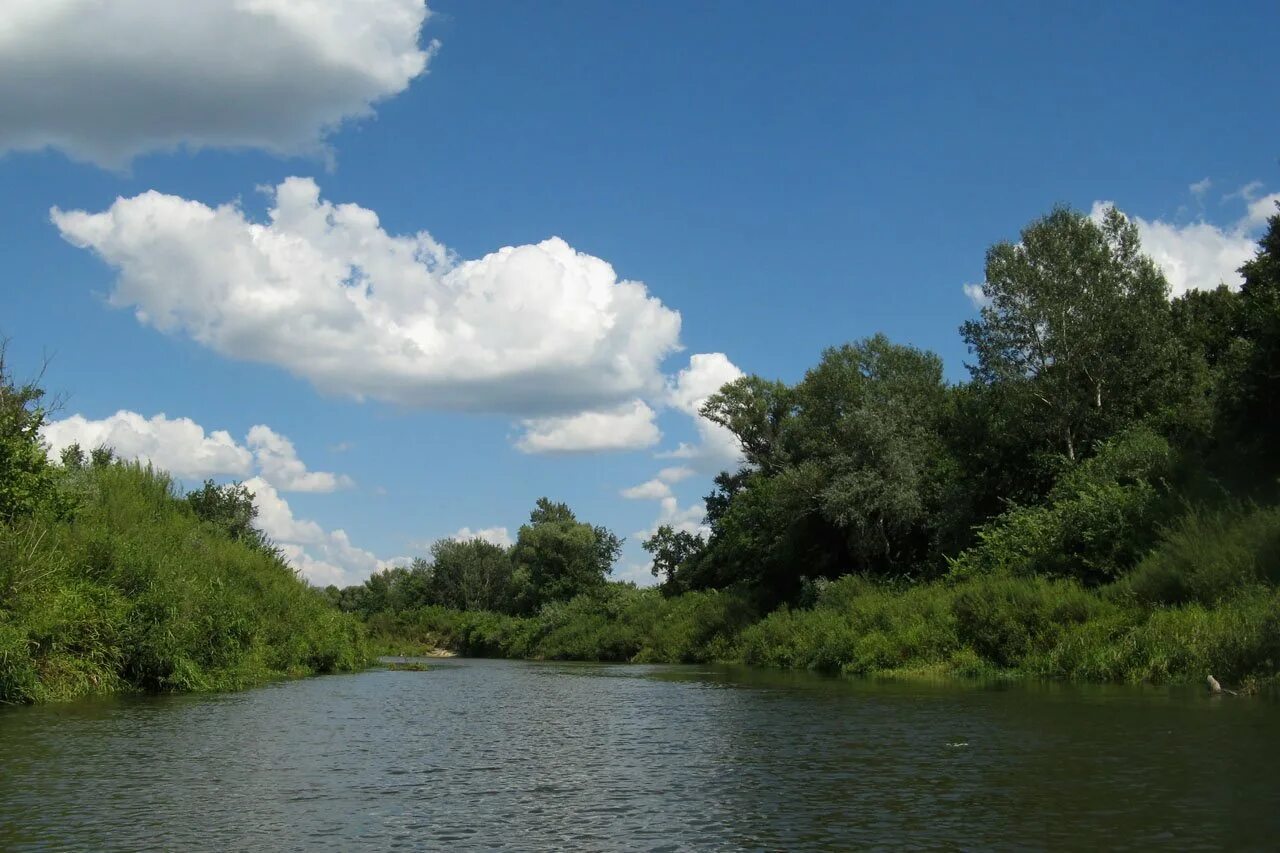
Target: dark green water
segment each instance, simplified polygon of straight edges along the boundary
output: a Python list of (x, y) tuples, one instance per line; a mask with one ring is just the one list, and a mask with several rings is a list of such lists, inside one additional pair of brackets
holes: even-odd
[(427, 673), (380, 671), (286, 683), (234, 695), (116, 700), (0, 711), (0, 850), (702, 849), (834, 850), (872, 848), (1277, 849), (1280, 839), (1280, 705), (1260, 698), (1208, 698), (1197, 691), (891, 684), (712, 668), (535, 664), (453, 660)]

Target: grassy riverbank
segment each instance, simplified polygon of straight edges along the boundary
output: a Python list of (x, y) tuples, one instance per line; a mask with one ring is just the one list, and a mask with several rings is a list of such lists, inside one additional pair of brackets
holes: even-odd
[(1280, 509), (1247, 509), (1215, 514), (1191, 514), (1170, 530), (1131, 574), (1115, 583), (1089, 589), (1073, 580), (1003, 574), (948, 578), (921, 584), (888, 584), (850, 575), (815, 587), (807, 606), (784, 606), (758, 619), (746, 596), (729, 591), (692, 592), (667, 598), (658, 590), (615, 584), (525, 617), (433, 607), (371, 617), (370, 628), (387, 648), (446, 647), (465, 655), (572, 660), (659, 662), (731, 662), (862, 675), (1017, 676), (1105, 682), (1201, 682), (1208, 673), (1249, 690), (1275, 680), (1280, 657)]
[(43, 507), (0, 526), (0, 704), (63, 700), (93, 694), (139, 691), (170, 692), (238, 689), (272, 679), (357, 669), (368, 663), (363, 629), (354, 618), (340, 613), (260, 542), (236, 539), (217, 523), (200, 518), (165, 475), (139, 466), (113, 463), (50, 470), (51, 484), (64, 499), (64, 508)]

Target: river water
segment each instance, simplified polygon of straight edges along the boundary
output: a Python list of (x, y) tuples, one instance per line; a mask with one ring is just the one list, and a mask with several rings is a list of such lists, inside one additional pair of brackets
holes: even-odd
[(0, 850), (353, 850), (357, 849), (546, 850), (835, 850), (872, 848), (1273, 849), (1280, 847), (1280, 704), (1257, 698), (1208, 697), (1197, 690), (891, 683), (723, 668), (562, 664), (459, 660), (434, 663), (431, 672), (377, 671), (283, 683), (230, 695), (118, 699), (0, 710)]

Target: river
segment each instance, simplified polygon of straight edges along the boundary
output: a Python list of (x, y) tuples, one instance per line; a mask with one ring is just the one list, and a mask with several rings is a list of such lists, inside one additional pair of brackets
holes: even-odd
[(382, 670), (282, 683), (237, 694), (116, 699), (0, 710), (0, 850), (261, 850), (448, 849), (835, 850), (874, 848), (1275, 849), (1280, 842), (1280, 704), (1260, 698), (1208, 697), (1198, 690), (880, 682), (727, 668), (566, 664), (459, 660), (438, 662), (426, 673)]

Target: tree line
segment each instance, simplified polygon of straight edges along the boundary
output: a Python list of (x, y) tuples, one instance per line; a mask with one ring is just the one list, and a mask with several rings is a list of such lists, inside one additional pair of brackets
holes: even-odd
[(851, 574), (896, 581), (920, 581), (993, 567), (1101, 584), (1125, 575), (1153, 543), (1161, 527), (1192, 505), (1275, 500), (1280, 457), (1275, 430), (1280, 421), (1280, 215), (1272, 216), (1255, 258), (1242, 267), (1243, 287), (1189, 292), (1171, 300), (1165, 276), (1142, 251), (1135, 225), (1112, 208), (1099, 220), (1059, 207), (1025, 227), (1017, 242), (1000, 242), (987, 251), (981, 315), (960, 327), (971, 354), (968, 383), (947, 384), (938, 355), (877, 336), (828, 350), (795, 385), (749, 375), (723, 388), (704, 405), (703, 415), (733, 432), (745, 451), (746, 465), (720, 475), (706, 503), (709, 538), (663, 527), (646, 545), (666, 593), (736, 587), (748, 590), (765, 611), (801, 600), (807, 586)]
[(410, 566), (389, 568), (372, 575), (365, 583), (341, 589), (328, 586), (324, 592), (338, 608), (367, 617), (385, 611), (400, 612), (433, 605), (465, 611), (487, 611), (516, 615), (532, 614), (547, 604), (564, 601), (602, 589), (622, 547), (622, 540), (604, 527), (580, 521), (566, 504), (539, 498), (527, 523), (521, 526), (514, 544), (506, 548), (475, 537), (470, 540), (441, 539), (432, 546), (429, 559), (415, 558)]

